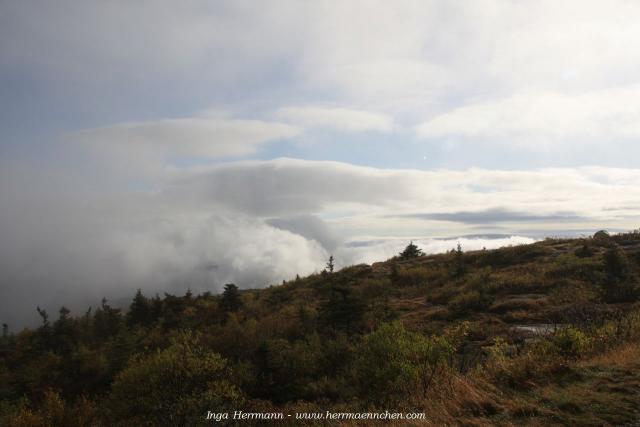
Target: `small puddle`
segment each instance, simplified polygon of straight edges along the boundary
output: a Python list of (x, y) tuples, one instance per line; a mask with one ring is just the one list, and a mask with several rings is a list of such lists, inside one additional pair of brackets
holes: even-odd
[(536, 335), (547, 335), (551, 334), (555, 332), (563, 326), (559, 324), (536, 324), (534, 325), (516, 325), (511, 328), (516, 331), (527, 332)]

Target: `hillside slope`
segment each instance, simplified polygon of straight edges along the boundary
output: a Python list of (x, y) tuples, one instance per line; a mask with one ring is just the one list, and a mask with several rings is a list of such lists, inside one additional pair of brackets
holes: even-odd
[(42, 327), (2, 336), (0, 358), (0, 425), (204, 425), (206, 411), (295, 412), (351, 412), (388, 410), (424, 413), (427, 420), (437, 425), (494, 425), (531, 424), (617, 425), (639, 421), (640, 393), (640, 317), (637, 307), (640, 266), (640, 233), (577, 239), (551, 239), (528, 245), (470, 252), (456, 251), (440, 255), (399, 257), (370, 265), (359, 265), (298, 279), (265, 289), (241, 291), (230, 284), (222, 295), (145, 297), (138, 291), (126, 314), (104, 302), (101, 307), (74, 318), (63, 307), (56, 322), (42, 311)]

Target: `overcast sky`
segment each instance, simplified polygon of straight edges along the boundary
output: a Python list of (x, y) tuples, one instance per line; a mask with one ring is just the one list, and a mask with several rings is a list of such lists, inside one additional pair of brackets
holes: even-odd
[(36, 303), (54, 310), (63, 303), (79, 307), (104, 297), (131, 297), (138, 286), (148, 293), (217, 290), (231, 280), (241, 287), (260, 287), (321, 270), (330, 253), (340, 265), (388, 259), (413, 238), (431, 253), (450, 249), (459, 239), (469, 249), (521, 243), (550, 235), (590, 233), (597, 229), (624, 230), (637, 228), (640, 199), (640, 3), (633, 1), (276, 1), (0, 1), (0, 320), (16, 325), (34, 320)]

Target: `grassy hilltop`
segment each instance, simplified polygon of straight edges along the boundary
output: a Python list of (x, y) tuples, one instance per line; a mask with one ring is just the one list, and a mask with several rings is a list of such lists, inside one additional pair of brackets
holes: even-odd
[(640, 288), (640, 232), (609, 236), (605, 233), (583, 239), (548, 239), (534, 244), (470, 252), (459, 249), (446, 254), (425, 256), (411, 246), (400, 256), (371, 265), (358, 265), (296, 279), (265, 289), (240, 291), (233, 285), (226, 286), (223, 294), (145, 296), (138, 291), (125, 313), (106, 302), (75, 318), (63, 307), (55, 320), (41, 309), (42, 326), (15, 334), (4, 332), (0, 343), (0, 425), (17, 426), (207, 425), (216, 422), (203, 419), (208, 411), (295, 412), (360, 412), (364, 411), (423, 412), (433, 425), (621, 425), (640, 421)]

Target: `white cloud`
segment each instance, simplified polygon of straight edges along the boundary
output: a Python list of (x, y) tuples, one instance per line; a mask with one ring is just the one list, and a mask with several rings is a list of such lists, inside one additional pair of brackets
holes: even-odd
[[(104, 296), (130, 296), (138, 286), (146, 291), (218, 290), (220, 285), (232, 281), (243, 287), (262, 286), (321, 269), (332, 252), (341, 266), (354, 262), (381, 260), (398, 252), (408, 240), (415, 239), (429, 252), (449, 249), (453, 243), (435, 238), (493, 232), (523, 235), (519, 230), (539, 230), (536, 236), (552, 230), (594, 230), (602, 228), (633, 228), (640, 211), (640, 171), (633, 169), (587, 168), (526, 171), (498, 171), (478, 169), (451, 171), (385, 170), (342, 163), (279, 159), (268, 161), (244, 161), (213, 166), (172, 170), (146, 190), (81, 189), (81, 184), (69, 185), (69, 174), (78, 173), (74, 182), (82, 183), (80, 172), (64, 171), (60, 174), (35, 168), (0, 168), (0, 187), (4, 203), (0, 204), (0, 270), (4, 271), (0, 286), (6, 293), (18, 297), (0, 301), (0, 311), (14, 319), (34, 318), (33, 305), (42, 304), (53, 309), (62, 304), (80, 306)], [(516, 237), (501, 241), (462, 240), (466, 249), (528, 241)], [(516, 222), (505, 222), (497, 231), (490, 215), (506, 216), (513, 210)], [(380, 240), (379, 244), (357, 247), (344, 243), (356, 240)], [(573, 212), (569, 222), (554, 213)], [(416, 215), (438, 213), (435, 217)]]
[(344, 163), (325, 161), (309, 161), (284, 158), (265, 161), (245, 161), (229, 163), (177, 172), (164, 190), (168, 197), (175, 197), (187, 203), (218, 202), (237, 210), (255, 215), (267, 217), (282, 215), (289, 216), (323, 211), (328, 205), (359, 207), (372, 204), (392, 205), (412, 198), (411, 178), (415, 173), (411, 171), (387, 171), (374, 168), (360, 167)]
[(278, 110), (275, 114), (276, 118), (307, 128), (325, 127), (348, 132), (368, 131), (369, 130), (387, 132), (393, 130), (393, 119), (388, 115), (374, 112), (342, 108), (315, 106), (296, 106), (294, 107), (285, 107)]
[(575, 92), (591, 91), (638, 83), (637, 70), (640, 65), (640, 31), (635, 23), (640, 15), (640, 4), (623, 1), (609, 3), (569, 1), (560, 4), (550, 1), (524, 3), (504, 1), (482, 0), (463, 5), (457, 3), (434, 1), (397, 1), (391, 8), (384, 2), (368, 2), (366, 8), (359, 3), (342, 2), (325, 5), (317, 20), (309, 29), (308, 46), (301, 54), (301, 74), (309, 85), (330, 90), (337, 88), (346, 99), (410, 114), (415, 110), (432, 114), (445, 111), (452, 106), (490, 100), (526, 91)]
[(640, 139), (640, 84), (635, 86), (571, 95), (558, 93), (542, 92), (519, 94), (508, 98), (465, 106), (436, 116), (417, 126), (416, 131), (421, 137), (434, 139), (443, 138), (452, 138), (465, 139), (472, 142), (486, 140), (511, 144), (529, 145), (533, 148), (547, 145), (570, 144), (610, 143), (615, 144), (621, 139)]
[(264, 143), (275, 140), (290, 138), (298, 134), (300, 130), (293, 126), (282, 123), (225, 118), (209, 113), (195, 117), (142, 122), (123, 123), (107, 127), (83, 130), (70, 135), (71, 139), (83, 146), (97, 150), (100, 154), (113, 156), (120, 161), (144, 164), (160, 164), (173, 158), (192, 158), (209, 159), (233, 156), (241, 156), (253, 153)]
[(131, 197), (120, 195), (98, 198), (88, 195), (60, 198), (35, 198), (31, 195), (13, 201), (12, 209), (0, 208), (2, 246), (0, 250), (3, 275), (0, 286), (5, 294), (13, 296), (0, 301), (1, 320), (15, 327), (36, 321), (35, 305), (46, 307), (49, 312), (54, 312), (63, 304), (73, 309), (86, 310), (88, 305), (96, 305), (104, 295), (110, 299), (130, 298), (135, 288), (140, 288), (148, 295), (165, 292), (183, 294), (189, 289), (195, 292), (220, 292), (223, 284), (233, 282), (244, 288), (259, 288), (292, 278), (297, 274), (305, 275), (320, 269), (328, 256), (325, 250), (314, 240), (268, 225), (264, 221), (234, 212), (220, 212), (213, 214), (170, 206), (170, 201), (159, 201), (145, 196)]
[[(640, 171), (633, 169), (599, 168), (551, 168), (528, 171), (505, 171), (474, 168), (462, 171), (445, 170), (429, 171), (373, 168), (328, 161), (309, 161), (285, 158), (266, 161), (242, 161), (183, 171), (173, 176), (164, 190), (166, 197), (174, 198), (185, 204), (204, 206), (208, 203), (221, 203), (233, 209), (256, 216), (265, 217), (322, 213), (334, 221), (338, 218), (347, 222), (352, 218), (354, 227), (373, 221), (385, 221), (377, 216), (390, 214), (463, 212), (500, 209), (543, 216), (555, 216), (563, 212), (573, 212), (576, 216), (593, 217), (602, 216), (605, 208), (615, 205), (640, 206)], [(404, 218), (401, 223), (408, 223), (412, 219)]]
[[(474, 99), (487, 100), (525, 91), (591, 91), (637, 83), (640, 60), (640, 29), (636, 26), (640, 5), (634, 2), (555, 1), (521, 2), (479, 0), (465, 5), (443, 1), (397, 1), (391, 6), (385, 1), (353, 2), (333, 1), (309, 4), (281, 0), (261, 9), (244, 2), (219, 2), (214, 5), (198, 0), (184, 1), (177, 5), (170, 2), (81, 2), (66, 0), (50, 6), (27, 0), (5, 5), (0, 33), (0, 64), (31, 66), (56, 81), (69, 78), (69, 90), (87, 81), (102, 95), (113, 95), (113, 87), (134, 91), (153, 89), (198, 95), (204, 91), (227, 101), (230, 88), (237, 99), (263, 102), (266, 93), (273, 109), (291, 102), (310, 104), (328, 101), (340, 108), (349, 105), (363, 105), (378, 111), (438, 113)], [(285, 80), (287, 91), (276, 90)], [(111, 84), (95, 87), (107, 79)]]
[(324, 248), (328, 251), (334, 251), (339, 245), (343, 243), (341, 238), (337, 236), (325, 222), (316, 216), (307, 214), (308, 215), (288, 216), (275, 218), (265, 221), (270, 225), (279, 229), (289, 231), (299, 235), (309, 240), (315, 240)]
[[(260, 66), (282, 55), (298, 43), (288, 32), (296, 26), (295, 14), (273, 7), (257, 8), (250, 3), (232, 2), (216, 4), (200, 0), (185, 0), (178, 5), (166, 0), (153, 0), (134, 3), (119, 1), (114, 2), (62, 0), (54, 5), (28, 1), (3, 5), (2, 24), (0, 28), (0, 64), (26, 65), (45, 72), (57, 83), (67, 80), (81, 86), (86, 82), (103, 82), (105, 93), (115, 87), (125, 87), (134, 91), (151, 83), (171, 81), (177, 84), (175, 89), (181, 90), (197, 88), (191, 79), (198, 78), (200, 83), (222, 88), (229, 83), (246, 81), (247, 76), (255, 76)], [(171, 86), (164, 86), (163, 90), (172, 90)]]
[[(115, 109), (114, 117), (127, 108), (142, 116), (150, 109), (192, 111), (206, 105), (223, 105), (231, 109), (267, 112), (278, 110), (282, 117), (308, 127), (329, 127), (349, 131), (374, 130), (387, 132), (394, 129), (393, 123), (428, 121), (419, 127), (421, 135), (515, 135), (518, 140), (539, 146), (539, 141), (585, 134), (595, 127), (590, 139), (615, 137), (638, 133), (629, 113), (637, 109), (640, 60), (640, 30), (637, 25), (640, 5), (634, 2), (546, 1), (525, 3), (493, 0), (480, 0), (464, 5), (443, 1), (399, 1), (390, 6), (385, 1), (353, 2), (333, 1), (308, 4), (282, 0), (261, 8), (245, 2), (222, 2), (214, 4), (193, 0), (176, 5), (170, 2), (117, 3), (64, 1), (49, 6), (26, 0), (5, 5), (0, 33), (0, 65), (43, 75), (42, 85), (54, 85), (67, 102), (70, 92), (84, 99), (76, 111), (94, 112)], [(619, 94), (627, 105), (627, 110), (614, 103)], [(629, 116), (619, 128), (617, 113)], [(607, 105), (596, 111), (602, 99)], [(250, 153), (241, 147), (233, 152)]]
[(239, 214), (218, 213), (201, 219), (198, 215), (188, 215), (169, 217), (158, 223), (150, 223), (145, 227), (120, 232), (113, 236), (113, 244), (118, 248), (127, 248), (124, 254), (124, 269), (132, 275), (130, 279), (150, 290), (152, 286), (173, 289), (189, 286), (194, 290), (205, 290), (220, 291), (223, 283), (234, 282), (243, 287), (263, 287), (293, 277), (297, 274), (309, 274), (317, 270), (327, 256), (326, 251), (315, 241), (279, 228), (273, 227), (258, 219)]

